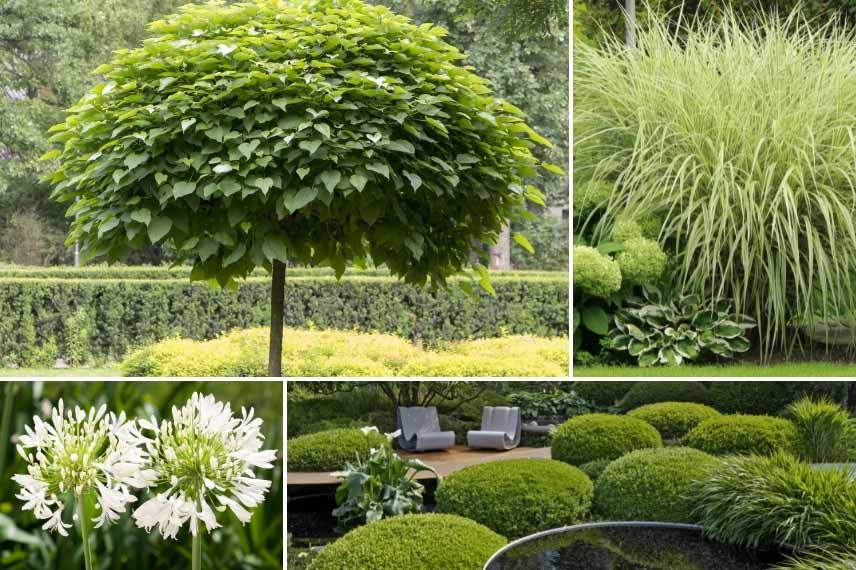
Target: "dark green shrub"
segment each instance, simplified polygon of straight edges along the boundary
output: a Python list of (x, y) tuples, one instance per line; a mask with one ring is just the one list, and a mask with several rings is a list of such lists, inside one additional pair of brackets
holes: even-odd
[(552, 458), (574, 465), (580, 465), (600, 459), (615, 459), (635, 449), (662, 447), (662, 441), (658, 432), (650, 425), (638, 419), (607, 414), (590, 414), (570, 419), (555, 430), (552, 439)]
[(661, 403), (650, 404), (631, 410), (627, 415), (644, 421), (655, 427), (664, 439), (679, 439), (685, 435), (703, 421), (722, 415), (718, 411), (706, 405), (687, 402), (659, 402)]
[(482, 525), (459, 516), (443, 514), (424, 514), (399, 516), (357, 528), (335, 542), (327, 546), (309, 566), (309, 570), (482, 570), (488, 559), (506, 543), (505, 539)]
[[(268, 325), (269, 283), (265, 279), (249, 278), (235, 292), (219, 290), (178, 278), (136, 278), (135, 268), (128, 268), (129, 279), (119, 270), (120, 279), (74, 278), (75, 273), (68, 270), (69, 279), (43, 278), (34, 273), (32, 278), (0, 278), (0, 360), (17, 365), (30, 349), (46, 344), (51, 336), (66, 338), (65, 321), (81, 307), (86, 307), (91, 322), (88, 351), (93, 359), (119, 359), (131, 348), (172, 336), (206, 340), (228, 330)], [(304, 327), (311, 323), (320, 328), (387, 332), (433, 345), (444, 339), (499, 337), (505, 332), (546, 336), (568, 336), (568, 279), (566, 274), (520, 273), (493, 276), (496, 298), (480, 292), (474, 299), (452, 286), (446, 291), (417, 288), (383, 276), (345, 277), (338, 284), (333, 276), (318, 276), (318, 272), (289, 278), (285, 302), (286, 326)]]
[(475, 521), (510, 539), (514, 539), (544, 530), (575, 524), (584, 518), (591, 506), (593, 487), (588, 477), (578, 469), (555, 460), (537, 459), (516, 459), (475, 465), (456, 472), (443, 479), (436, 493), (438, 511), (460, 515)]
[(688, 523), (692, 521), (693, 504), (687, 496), (691, 483), (704, 477), (719, 462), (716, 458), (695, 449), (672, 447), (668, 448), (635, 450), (610, 463), (598, 479), (595, 487), (594, 508), (598, 515), (611, 520), (637, 520)]
[(722, 465), (706, 478), (693, 485), (691, 494), (697, 506), (696, 515), (709, 537), (720, 542), (749, 546), (788, 544), (802, 550), (817, 548), (832, 552), (856, 548), (856, 486), (844, 470), (816, 470), (792, 456), (780, 452), (770, 456), (729, 457), (723, 460)]
[(579, 469), (585, 473), (591, 480), (596, 482), (606, 468), (612, 461), (611, 459), (600, 459), (580, 465)]
[(798, 385), (802, 383), (782, 381), (713, 381), (710, 385), (709, 392), (711, 405), (723, 413), (729, 414), (734, 413), (765, 415), (778, 415), (790, 403), (798, 399), (804, 389), (809, 389), (808, 385), (803, 388)]
[(361, 460), (367, 460), (371, 449), (381, 447), (392, 448), (385, 435), (374, 431), (369, 431), (365, 433), (360, 429), (334, 429), (326, 431), (297, 437), (288, 441), (287, 466), (288, 471), (299, 472), (308, 472), (337, 471), (343, 468), (346, 463)]
[(618, 404), (624, 410), (631, 410), (649, 404), (664, 402), (686, 402), (707, 404), (709, 398), (707, 389), (701, 382), (685, 381), (670, 381), (664, 380), (660, 381), (637, 382)]
[(683, 441), (686, 445), (714, 455), (747, 454), (755, 454), (766, 455), (779, 450), (794, 451), (797, 441), (797, 433), (794, 424), (788, 420), (766, 416), (738, 415), (717, 417), (704, 421), (687, 434)]
[(636, 382), (628, 381), (584, 381), (580, 380), (574, 382), (572, 389), (581, 397), (601, 407), (608, 407), (614, 405), (623, 398)]

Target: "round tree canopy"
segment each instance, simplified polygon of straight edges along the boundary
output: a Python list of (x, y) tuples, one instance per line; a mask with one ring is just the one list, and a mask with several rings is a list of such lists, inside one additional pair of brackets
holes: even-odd
[[(117, 51), (114, 61), (95, 70), (106, 78), (76, 105), (51, 139), (65, 146), (48, 154), (61, 164), (49, 177), (59, 201), (74, 201), (68, 212), (75, 217), (70, 236), (89, 256), (120, 260), (132, 249), (161, 243), (175, 250), (180, 260), (194, 263), (194, 279), (215, 279), (223, 285), (286, 256), (312, 266), (332, 266), (340, 276), (348, 262), (360, 264), (369, 259), (413, 283), (438, 282), (466, 268), (475, 242), (494, 243), (504, 223), (525, 215), (525, 201), (544, 203), (540, 192), (523, 180), (559, 168), (536, 160), (530, 149), (550, 143), (527, 126), (519, 108), (493, 97), (487, 83), (462, 64), (463, 54), (443, 41), (444, 30), (428, 24), (418, 26), (384, 8), (353, 0), (261, 0), (256, 3), (188, 5), (179, 14), (150, 25), (154, 36), (139, 49)], [(484, 268), (475, 266), (485, 282)]]

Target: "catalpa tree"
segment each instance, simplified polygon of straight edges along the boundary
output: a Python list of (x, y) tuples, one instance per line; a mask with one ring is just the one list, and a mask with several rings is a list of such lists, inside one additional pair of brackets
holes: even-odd
[[(280, 375), (285, 264), (288, 257), (308, 266), (330, 266), (340, 277), (348, 264), (381, 264), (408, 283), (445, 285), (448, 277), (466, 271), (478, 242), (494, 244), (504, 224), (526, 215), (526, 200), (543, 205), (542, 193), (524, 181), (556, 166), (540, 163), (531, 152), (533, 146), (551, 144), (526, 125), (524, 114), (510, 103), (494, 98), (487, 83), (462, 64), (463, 54), (443, 41), (444, 31), (429, 24), (418, 26), (386, 9), (356, 0), (260, 0), (255, 3), (188, 5), (177, 15), (151, 24), (152, 37), (139, 49), (117, 51), (114, 61), (95, 70), (106, 78), (73, 107), (65, 122), (54, 127), (52, 140), (65, 146), (49, 153), (60, 165), (49, 177), (59, 201), (72, 201), (70, 242), (79, 242), (86, 256), (120, 261), (132, 250), (156, 243), (174, 249), (179, 261), (193, 264), (192, 280), (214, 280), (224, 287), (262, 267), (272, 272), (270, 374)], [(471, 277), (490, 290), (486, 268), (475, 263)], [(525, 247), (530, 247), (524, 236), (515, 237)]]

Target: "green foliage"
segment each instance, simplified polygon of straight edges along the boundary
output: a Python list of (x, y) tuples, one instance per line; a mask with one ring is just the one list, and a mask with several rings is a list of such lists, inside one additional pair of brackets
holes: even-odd
[(707, 388), (701, 382), (687, 381), (653, 381), (635, 383), (619, 403), (621, 409), (627, 411), (649, 404), (664, 402), (678, 402), (707, 403), (709, 400)]
[(631, 381), (576, 381), (573, 385), (573, 390), (581, 397), (591, 402), (600, 407), (610, 407), (616, 404), (628, 393), (635, 383)]
[(659, 402), (638, 407), (630, 411), (627, 415), (644, 421), (654, 426), (663, 438), (669, 440), (675, 440), (680, 439), (705, 420), (721, 416), (719, 412), (712, 408), (702, 404), (686, 402)]
[(487, 463), (467, 467), (444, 478), (436, 493), (438, 511), (460, 515), (475, 521), (510, 539), (515, 539), (541, 531), (579, 523), (591, 508), (593, 486), (587, 476), (578, 469), (558, 461), (541, 459), (514, 459)]
[[(568, 373), (567, 338), (546, 339), (537, 337), (517, 336), (483, 340), (451, 342), (436, 350), (424, 350), (399, 337), (375, 333), (364, 333), (329, 330), (323, 331), (285, 329), (283, 346), (283, 373), (287, 376), (316, 377), (396, 376), (471, 377), (515, 376), (566, 377)], [(166, 340), (134, 350), (122, 361), (122, 371), (129, 376), (188, 377), (266, 376), (269, 335), (268, 329), (258, 329), (237, 330), (210, 341), (195, 341), (188, 339)]]
[(306, 472), (339, 471), (349, 463), (365, 461), (370, 457), (370, 449), (384, 447), (391, 450), (391, 446), (386, 436), (376, 431), (356, 429), (336, 429), (297, 437), (288, 441), (287, 467), (289, 471)]
[(796, 400), (804, 393), (813, 388), (810, 383), (798, 383), (783, 381), (717, 381), (710, 384), (710, 393), (711, 405), (723, 413), (739, 413), (765, 415), (778, 415), (787, 405)]
[(527, 420), (532, 420), (538, 417), (549, 416), (560, 416), (566, 418), (585, 414), (591, 412), (592, 408), (590, 403), (573, 392), (559, 390), (548, 392), (521, 392), (509, 394), (508, 399), (511, 405), (520, 408), (522, 419)]
[(337, 508), (333, 512), (341, 528), (376, 522), (384, 518), (422, 512), (424, 486), (415, 479), (416, 475), (423, 472), (436, 472), (430, 467), (415, 459), (403, 460), (385, 445), (370, 451), (368, 458), (358, 458), (355, 463), (348, 462), (338, 477), (341, 482), (336, 491)]
[(752, 456), (725, 458), (718, 469), (705, 479), (693, 486), (692, 495), (697, 506), (696, 514), (707, 535), (716, 541), (753, 547), (786, 544), (791, 545), (803, 553), (825, 548), (838, 552), (856, 547), (856, 487), (847, 474), (839, 470), (816, 470), (784, 452), (767, 457)]
[(76, 311), (65, 318), (63, 325), (65, 333), (65, 343), (64, 354), (70, 366), (76, 367), (86, 363), (89, 358), (90, 339), (92, 330), (92, 324), (87, 313), (85, 308), (79, 306)]
[(739, 415), (731, 415), (712, 418), (701, 423), (686, 435), (683, 441), (685, 445), (704, 451), (713, 455), (750, 454), (766, 455), (780, 450), (793, 453), (797, 444), (797, 432), (793, 423), (784, 419), (765, 416)]
[(309, 566), (309, 570), (354, 570), (360, 568), (376, 570), (435, 570), (440, 567), (446, 570), (482, 570), (491, 555), (505, 545), (505, 539), (477, 523), (454, 515), (434, 514), (400, 516), (364, 526), (351, 531), (342, 538), (327, 546)]
[[(475, 241), (494, 243), (503, 225), (524, 210), (527, 199), (543, 205), (542, 193), (522, 180), (537, 175), (540, 162), (529, 152), (536, 144), (551, 145), (522, 121), (525, 114), (509, 103), (493, 98), (485, 81), (456, 63), (465, 56), (441, 40), (445, 32), (428, 25), (418, 26), (386, 9), (356, 0), (319, 0), (309, 5), (292, 5), (276, 0), (261, 0), (250, 4), (185, 6), (180, 14), (151, 25), (153, 35), (141, 48), (119, 52), (113, 62), (96, 70), (107, 78), (73, 107), (65, 123), (55, 126), (52, 141), (66, 144), (57, 154), (61, 165), (49, 177), (59, 201), (75, 201), (68, 213), (75, 216), (70, 235), (88, 256), (118, 260), (148, 244), (165, 244), (194, 266), (193, 278), (217, 280), (222, 286), (291, 255), (305, 265), (330, 266), (341, 276), (348, 262), (383, 264), (408, 282), (441, 284), (466, 268)], [(482, 266), (475, 265), (483, 287), (490, 290)], [(336, 32), (334, 41), (316, 31)], [(89, 129), (90, 123), (119, 126)]]
[(573, 211), (575, 217), (584, 217), (589, 215), (595, 211), (601, 209), (607, 202), (613, 191), (613, 185), (600, 180), (590, 180), (584, 184), (578, 185), (575, 184), (573, 195)]
[(593, 482), (596, 482), (606, 468), (612, 461), (611, 459), (600, 459), (579, 465), (579, 469), (585, 473)]
[(601, 253), (596, 249), (588, 246), (574, 246), (573, 253), (573, 283), (575, 290), (579, 290), (593, 297), (607, 299), (613, 294), (620, 290), (622, 282), (622, 277), (619, 265), (608, 256)]
[(590, 414), (570, 419), (555, 430), (552, 440), (552, 457), (572, 465), (580, 465), (600, 459), (615, 459), (635, 449), (663, 447), (661, 437), (652, 426), (638, 419), (607, 414)]
[(611, 349), (624, 352), (636, 358), (640, 366), (650, 366), (659, 364), (675, 366), (707, 356), (732, 357), (736, 354), (748, 351), (751, 345), (746, 336), (747, 331), (755, 327), (754, 321), (745, 315), (735, 315), (729, 302), (703, 303), (696, 295), (682, 295), (667, 301), (659, 290), (646, 287), (641, 298), (634, 297), (626, 299), (626, 305), (615, 314), (615, 327), (609, 333), (612, 340)]
[(790, 405), (787, 410), (788, 416), (797, 428), (797, 453), (803, 460), (816, 463), (842, 463), (856, 457), (856, 422), (844, 408), (826, 398), (816, 399), (806, 397)]
[(512, 266), (516, 269), (529, 270), (560, 270), (567, 271), (569, 258), (568, 249), (568, 223), (554, 216), (545, 214), (536, 220), (530, 221), (524, 220), (514, 225), (511, 230), (525, 235), (534, 250), (534, 255), (529, 252), (517, 242), (513, 241), (511, 245), (511, 254)]
[(645, 285), (657, 282), (666, 268), (667, 258), (661, 247), (656, 241), (641, 237), (636, 237), (623, 242), (624, 249), (617, 254), (615, 259), (619, 266), (622, 277), (622, 282), (628, 285)]
[[(110, 270), (80, 270), (87, 278), (77, 279), (73, 270), (62, 271), (66, 278), (54, 278), (55, 270), (35, 271), (30, 278), (0, 278), (0, 357), (6, 365), (27, 363), (21, 353), (46, 344), (53, 335), (62, 340), (70, 335), (64, 323), (83, 306), (91, 319), (89, 350), (94, 360), (121, 358), (133, 347), (174, 336), (196, 339), (212, 338), (230, 329), (268, 325), (269, 281), (250, 278), (239, 287), (237, 294), (187, 282), (178, 269), (168, 272), (169, 278), (151, 276), (161, 271), (151, 268)], [(401, 284), (388, 277), (345, 278), (339, 284), (331, 277), (298, 270), (287, 286), (285, 305), (285, 325), (303, 328), (311, 323), (320, 328), (377, 330), (434, 345), (443, 340), (521, 334), (548, 336), (567, 336), (567, 277), (519, 274), (493, 278), (497, 297), (483, 293), (472, 299), (461, 290), (434, 291)]]
[(678, 289), (701, 296), (713, 290), (718, 298), (733, 302), (736, 313), (749, 313), (759, 324), (759, 342), (765, 356), (778, 349), (788, 352), (800, 344), (799, 325), (856, 312), (855, 268), (856, 225), (854, 221), (856, 166), (851, 159), (856, 142), (848, 136), (856, 106), (856, 45), (846, 28), (826, 28), (820, 34), (794, 16), (788, 24), (772, 18), (750, 23), (726, 15), (721, 22), (673, 34), (669, 23), (655, 20), (638, 37), (639, 49), (629, 53), (618, 39), (607, 40), (598, 51), (581, 45), (575, 56), (575, 177), (619, 181), (592, 234), (605, 236), (617, 218), (650, 211), (665, 216), (659, 242), (673, 244)]
[(823, 552), (797, 558), (792, 558), (781, 564), (776, 566), (771, 570), (852, 570), (856, 565), (856, 549), (851, 549), (847, 551), (837, 552)]
[(670, 447), (661, 449), (645, 449), (633, 451), (613, 461), (598, 478), (595, 486), (594, 509), (599, 515), (611, 520), (631, 520), (688, 523), (693, 522), (692, 513), (695, 503), (687, 496), (693, 481), (703, 480), (718, 463), (717, 459), (705, 453), (689, 448)]
[(628, 241), (633, 239), (642, 238), (642, 228), (634, 219), (628, 218), (619, 218), (615, 223), (612, 230), (611, 239), (612, 241), (623, 244)]

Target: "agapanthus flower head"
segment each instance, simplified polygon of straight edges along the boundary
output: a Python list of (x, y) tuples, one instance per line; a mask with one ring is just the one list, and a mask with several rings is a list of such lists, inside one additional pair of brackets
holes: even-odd
[(22, 488), (17, 497), (24, 502), (23, 510), (32, 510), (37, 519), (48, 520), (42, 527), (67, 537), (67, 530), (71, 525), (64, 522), (61, 515), (70, 497), (94, 493), (100, 514), (94, 520), (97, 528), (108, 522), (115, 522), (125, 510), (127, 505), (136, 501), (129, 488), (146, 488), (154, 479), (154, 473), (146, 468), (148, 457), (143, 446), (144, 440), (133, 420), (128, 421), (124, 413), (117, 416), (102, 405), (99, 409), (92, 408), (87, 412), (79, 407), (66, 411), (62, 399), (52, 411), (50, 421), (46, 422), (37, 416), (33, 417), (33, 427), (25, 426), (26, 433), (20, 436), (17, 450), (27, 463), (27, 474), (19, 474), (12, 477)]
[(195, 535), (201, 528), (200, 520), (209, 532), (221, 526), (217, 521), (216, 513), (230, 509), (243, 524), (252, 518), (249, 510), (258, 506), (271, 486), (271, 481), (256, 478), (254, 468), (272, 469), (277, 450), (262, 450), (264, 438), (261, 433), (262, 419), (254, 417), (254, 411), (242, 408), (241, 418), (233, 415), (230, 404), (219, 402), (211, 395), (205, 396), (195, 393), (182, 408), (173, 408), (171, 420), (158, 423), (155, 418), (140, 421), (140, 425), (151, 439), (147, 446), (152, 468), (158, 476), (153, 490), (158, 493), (132, 513), (137, 525), (149, 530), (156, 525), (164, 537), (175, 538), (185, 522), (189, 522), (190, 532)]

